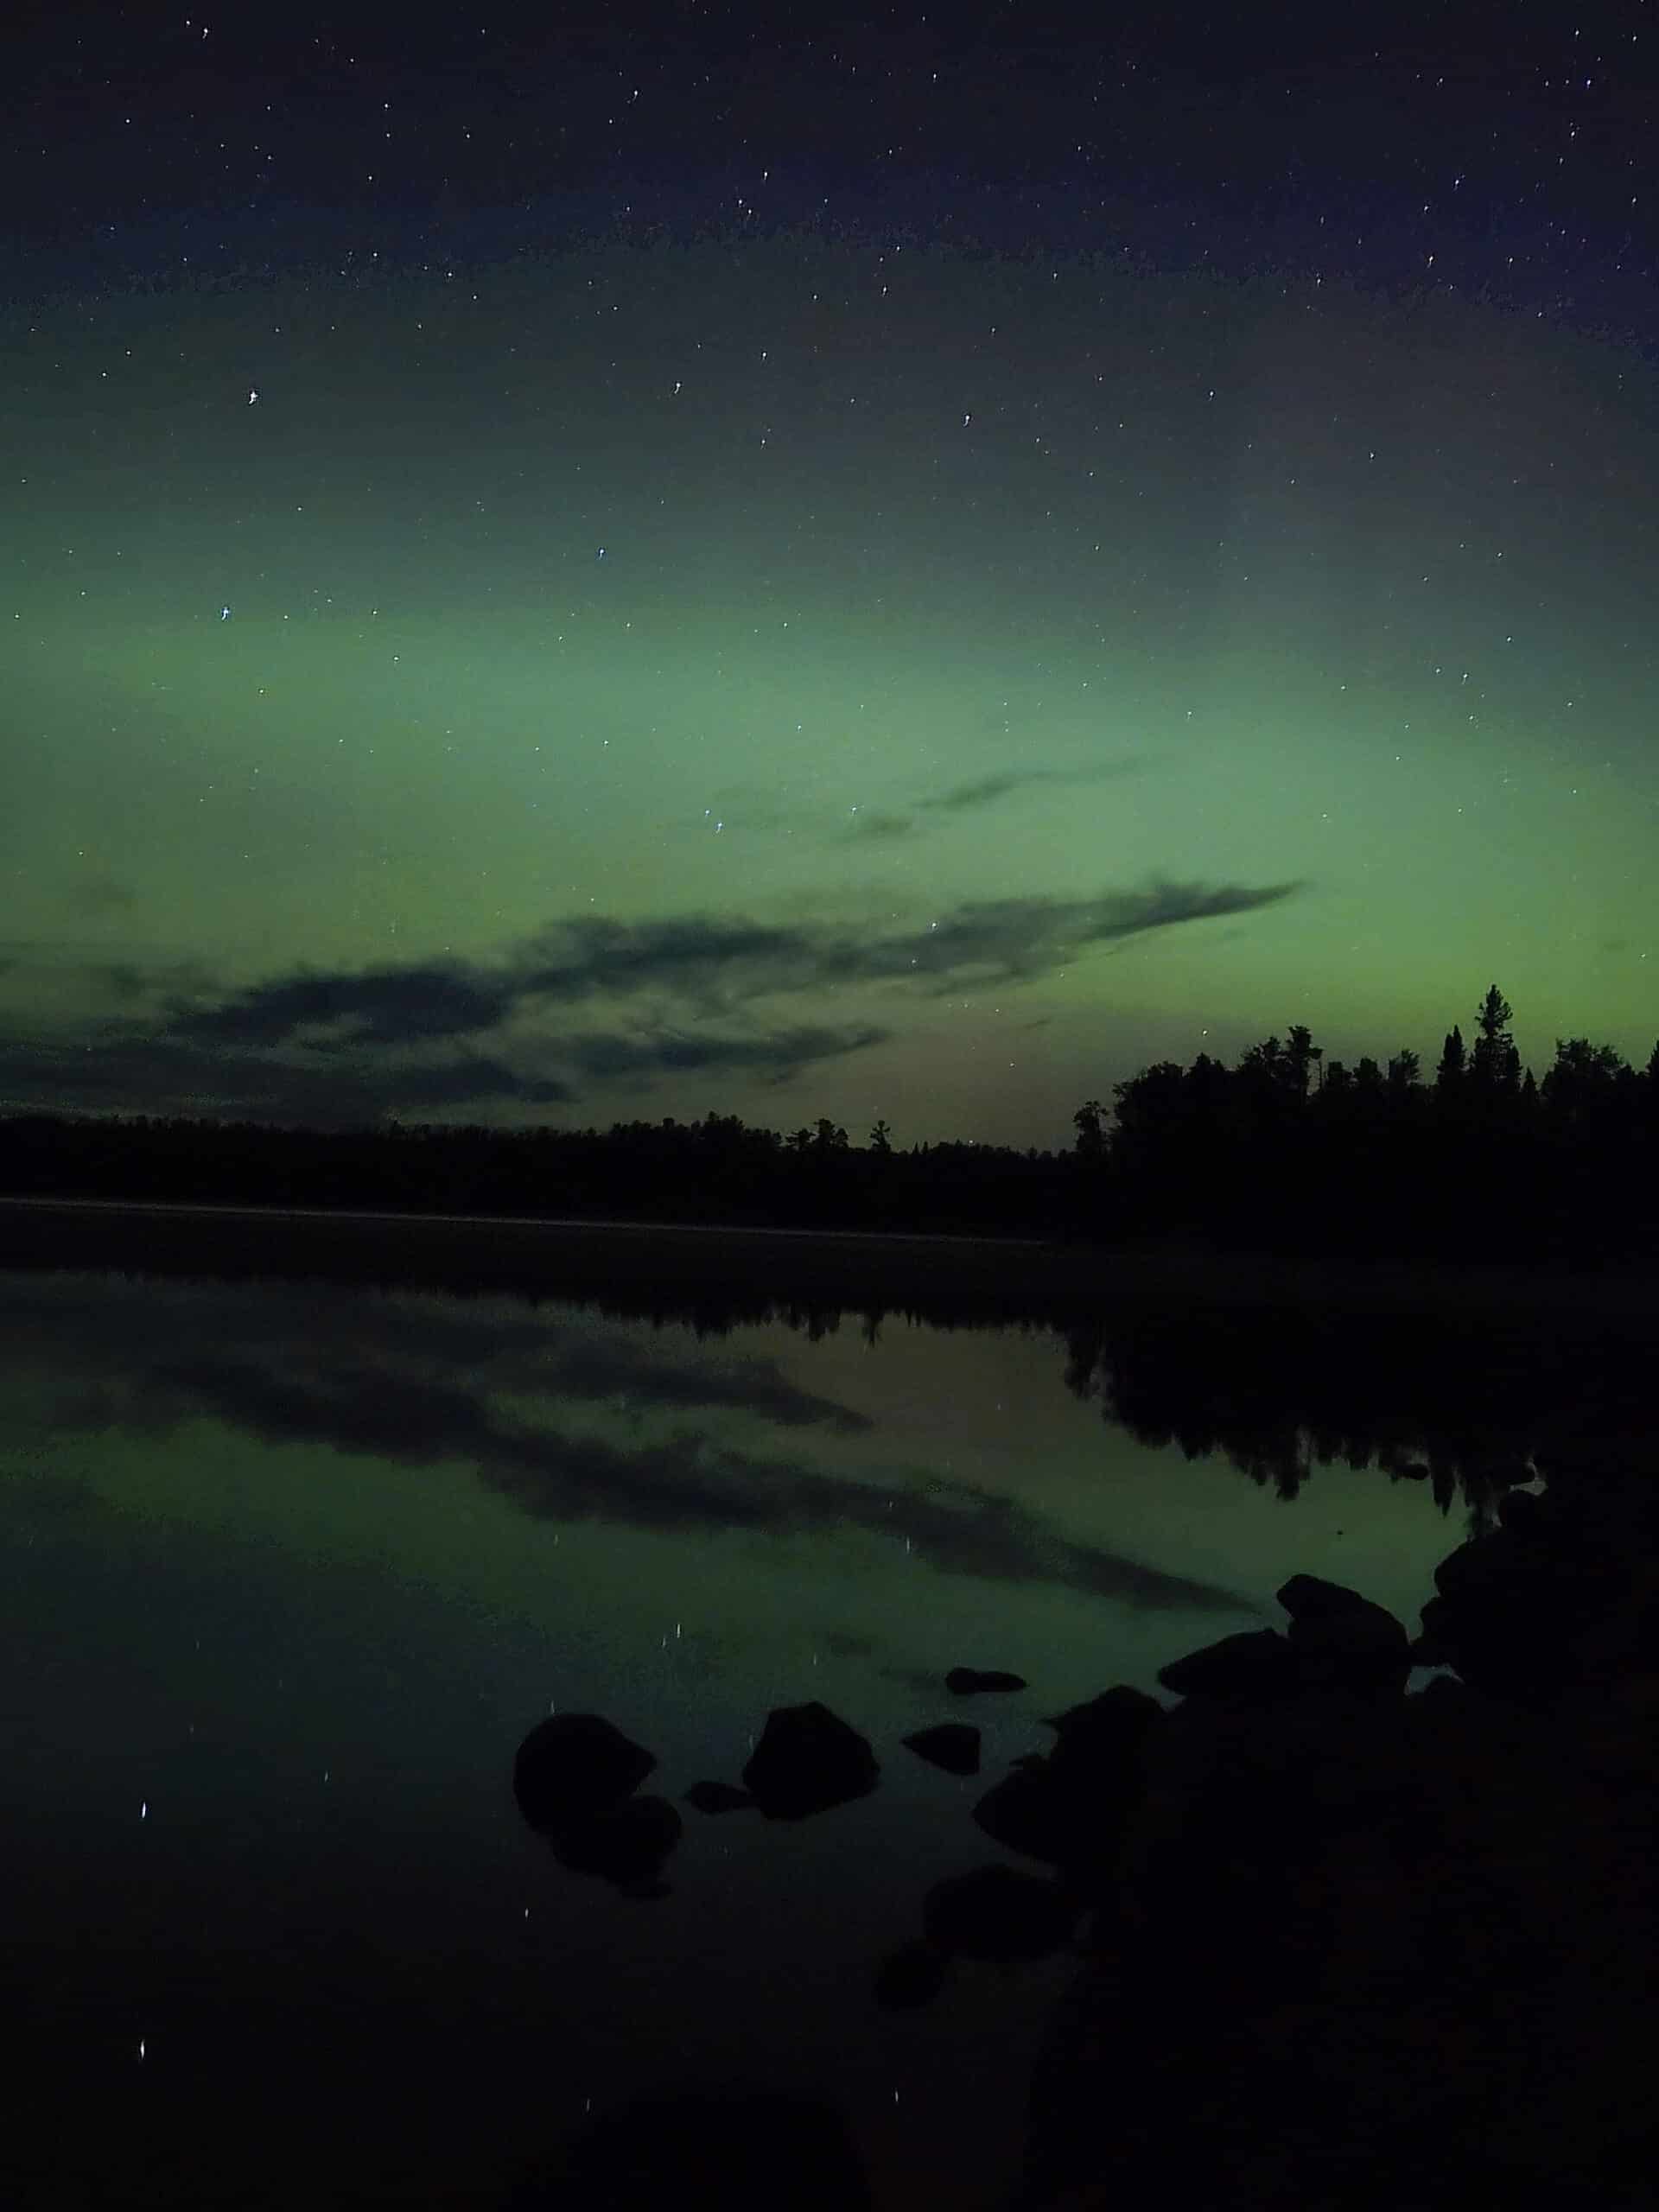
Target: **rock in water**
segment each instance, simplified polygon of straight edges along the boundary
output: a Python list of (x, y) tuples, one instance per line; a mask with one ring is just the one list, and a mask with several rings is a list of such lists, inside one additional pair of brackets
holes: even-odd
[(1276, 1592), (1279, 1603), (1295, 1621), (1310, 1620), (1357, 1612), (1382, 1612), (1385, 1610), (1349, 1587), (1310, 1574), (1298, 1573), (1288, 1579)]
[(616, 1807), (581, 1817), (552, 1833), (550, 1838), (555, 1857), (570, 1871), (598, 1877), (626, 1891), (639, 1894), (662, 1894), (657, 1882), (661, 1868), (680, 1838), (683, 1826), (677, 1810), (663, 1797), (628, 1798)]
[(1049, 1761), (1042, 1759), (1016, 1769), (985, 1793), (975, 1804), (971, 1817), (986, 1834), (1005, 1847), (1054, 1865), (1061, 1864), (1075, 1854), (1082, 1843), (1071, 1821), (1071, 1806), (1065, 1792), (1059, 1787)]
[(771, 1711), (760, 1740), (743, 1770), (743, 1779), (765, 1817), (798, 1820), (867, 1794), (875, 1787), (880, 1769), (868, 1740), (819, 1701)]
[(919, 1757), (949, 1772), (961, 1776), (976, 1775), (980, 1767), (980, 1732), (969, 1724), (946, 1723), (914, 1732), (902, 1739), (904, 1745)]
[(699, 1780), (683, 1792), (684, 1801), (705, 1815), (716, 1815), (747, 1808), (755, 1802), (749, 1792), (718, 1780)]
[(1292, 1618), (1288, 1639), (1310, 1687), (1367, 1692), (1402, 1692), (1412, 1663), (1409, 1639), (1402, 1624), (1389, 1611), (1347, 1587), (1307, 1574), (1297, 1574), (1281, 1587), (1277, 1599)]
[(1175, 1694), (1256, 1704), (1297, 1693), (1305, 1684), (1301, 1663), (1286, 1638), (1271, 1629), (1234, 1634), (1171, 1662), (1159, 1670), (1159, 1682)]
[(1403, 1625), (1380, 1606), (1373, 1611), (1349, 1612), (1293, 1622), (1288, 1636), (1310, 1687), (1364, 1692), (1402, 1692), (1414, 1660)]
[(619, 1804), (657, 1767), (656, 1757), (628, 1738), (609, 1721), (594, 1714), (557, 1714), (542, 1720), (524, 1739), (515, 1758), (513, 1790), (523, 1816), (531, 1827), (543, 1832)]
[(1132, 1688), (1121, 1687), (1052, 1719), (1059, 1738), (1049, 1757), (1024, 1758), (974, 1805), (973, 1818), (985, 1832), (1007, 1847), (1065, 1869), (1090, 1882), (1110, 1859), (1127, 1819), (1143, 1792), (1146, 1748), (1165, 1720), (1164, 1707)]
[(1094, 1698), (1046, 1720), (1058, 1738), (1052, 1758), (1056, 1766), (1065, 1769), (1083, 1762), (1121, 1767), (1138, 1760), (1148, 1732), (1163, 1715), (1164, 1707), (1148, 1694), (1128, 1685), (1116, 1685)]
[(1018, 1692), (1028, 1687), (1025, 1679), (1015, 1674), (1003, 1670), (983, 1670), (959, 1665), (949, 1671), (945, 1678), (946, 1687), (953, 1694), (963, 1695), (994, 1692)]

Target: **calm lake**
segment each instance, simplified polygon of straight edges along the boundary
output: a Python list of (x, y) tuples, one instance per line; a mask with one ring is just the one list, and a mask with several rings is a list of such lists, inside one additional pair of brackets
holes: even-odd
[[(805, 2091), (845, 2111), (881, 2206), (1005, 2203), (1017, 2179), (1025, 2096), (1044, 2021), (1075, 1967), (1066, 1955), (1014, 1968), (963, 1962), (930, 2008), (887, 2012), (871, 1994), (879, 1962), (919, 1932), (923, 1895), (942, 1877), (1004, 1859), (968, 1814), (1012, 1758), (1052, 1744), (1040, 1719), (1236, 1629), (1280, 1620), (1274, 1590), (1297, 1570), (1349, 1582), (1415, 1626), (1434, 1568), (1478, 1510), (1442, 1464), (1427, 1480), (1402, 1416), (1381, 1466), (1327, 1462), (1291, 1416), (1224, 1388), (1244, 1443), (1198, 1456), (1143, 1439), (1182, 1410), (1120, 1421), (1091, 1323), (938, 1328), (898, 1318), (712, 1325), (707, 1313), (642, 1320), (588, 1305), (296, 1282), (179, 1281), (87, 1271), (0, 1274), (1, 1672), (7, 1844), (0, 1929), (22, 2057), (8, 2079), (21, 2118), (0, 2142), (0, 2192), (11, 2205), (493, 2204), (585, 2122), (652, 2090), (711, 2082)], [(601, 1713), (658, 1758), (647, 1789), (676, 1801), (701, 1778), (736, 1782), (770, 1707), (820, 1699), (871, 1738), (882, 1768), (874, 1794), (798, 1823), (691, 1810), (654, 1898), (565, 1870), (519, 1817), (511, 1786), (517, 1745), (550, 1711)], [(900, 1745), (911, 1730), (963, 1718), (983, 1728), (982, 1776), (956, 1779)], [(1215, 1395), (1170, 1326), (1157, 1337), (1141, 1396)], [(953, 1699), (942, 1678), (957, 1663), (1018, 1669), (1025, 1694)]]

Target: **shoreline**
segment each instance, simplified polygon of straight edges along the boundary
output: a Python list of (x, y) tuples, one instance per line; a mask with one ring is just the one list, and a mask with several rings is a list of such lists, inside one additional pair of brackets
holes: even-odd
[(1168, 1240), (1100, 1245), (941, 1233), (291, 1208), (0, 1195), (0, 1267), (117, 1267), (152, 1273), (322, 1274), (334, 1281), (397, 1280), (414, 1288), (464, 1274), (474, 1287), (555, 1297), (612, 1287), (721, 1291), (889, 1307), (915, 1299), (968, 1312), (1075, 1310), (1081, 1301), (1173, 1303), (1185, 1306), (1267, 1308), (1541, 1321), (1599, 1331), (1648, 1327), (1659, 1306), (1659, 1267), (1651, 1262), (1565, 1268), (1250, 1254)]

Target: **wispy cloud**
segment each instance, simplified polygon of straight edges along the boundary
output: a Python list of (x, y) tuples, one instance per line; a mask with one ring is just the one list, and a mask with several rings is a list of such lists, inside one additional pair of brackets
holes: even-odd
[(522, 1001), (566, 1004), (598, 997), (664, 991), (707, 1010), (830, 987), (897, 982), (926, 989), (953, 988), (975, 973), (991, 982), (1028, 979), (1068, 963), (1085, 949), (1203, 919), (1255, 911), (1288, 899), (1301, 887), (1294, 881), (1262, 887), (1155, 881), (1142, 890), (1107, 893), (1094, 899), (1029, 898), (960, 903), (923, 925), (897, 931), (855, 931), (840, 924), (763, 924), (693, 915), (632, 925), (582, 916), (550, 925), (513, 961), (514, 989)]
[(563, 1043), (562, 1056), (587, 1076), (603, 1080), (726, 1069), (754, 1072), (773, 1080), (783, 1080), (810, 1065), (855, 1052), (885, 1040), (889, 1033), (877, 1025), (865, 1024), (840, 1027), (809, 1026), (751, 1035), (702, 1035), (683, 1032), (660, 1032), (635, 1034), (589, 1034)]
[(853, 809), (841, 831), (844, 837), (862, 842), (901, 839), (913, 835), (918, 825), (913, 815), (867, 808)]
[(393, 965), (346, 973), (305, 972), (270, 982), (205, 1009), (176, 1011), (171, 1027), (178, 1037), (231, 1045), (272, 1045), (311, 1032), (314, 1043), (405, 1043), (413, 1036), (436, 1038), (475, 1034), (497, 1027), (511, 1013), (517, 992), (512, 977), (454, 964)]
[[(122, 969), (116, 995), (130, 1004), (74, 1036), (0, 1041), (0, 1103), (240, 1114), (337, 1125), (432, 1107), (571, 1104), (593, 1088), (717, 1071), (777, 1081), (886, 1041), (892, 1027), (878, 1017), (880, 1000), (895, 993), (925, 997), (1040, 980), (1087, 953), (1197, 922), (1250, 914), (1292, 898), (1300, 886), (1160, 881), (1087, 899), (1034, 897), (958, 903), (925, 921), (894, 930), (696, 913), (629, 923), (586, 913), (551, 922), (490, 963), (432, 959), (358, 969), (291, 971), (246, 987), (215, 986), (199, 975), (155, 995), (136, 970)], [(855, 1020), (822, 1020), (826, 995), (861, 989), (877, 995)]]
[(400, 1064), (397, 1059), (259, 1052), (151, 1035), (137, 1028), (106, 1022), (79, 1042), (0, 1038), (0, 1110), (130, 1111), (252, 1119), (327, 1128), (361, 1126), (388, 1116), (456, 1105), (503, 1103), (537, 1107), (572, 1103), (578, 1094), (558, 1073), (517, 1069), (493, 1054), (473, 1052), (429, 1064)]
[[(652, 995), (706, 1013), (833, 986), (896, 982), (950, 987), (972, 970), (1004, 982), (1040, 974), (1091, 946), (1277, 904), (1298, 890), (1295, 882), (1255, 887), (1155, 881), (1143, 890), (1109, 892), (1095, 899), (1033, 898), (961, 902), (919, 927), (857, 932), (841, 924), (763, 922), (698, 913), (631, 924), (588, 913), (552, 922), (494, 963), (423, 963), (333, 973), (302, 970), (226, 995), (214, 1006), (175, 1002), (167, 1032), (177, 1040), (270, 1048), (300, 1043), (321, 1051), (479, 1035), (535, 1011)], [(837, 1052), (849, 1048), (840, 1033), (808, 1029), (788, 1033), (798, 1042)], [(738, 1064), (747, 1046), (734, 1040), (729, 1064)]]
[(550, 1046), (517, 1046), (533, 1064), (516, 1065), (497, 1053), (473, 1050), (425, 1062), (389, 1051), (383, 1031), (366, 1049), (340, 1043), (322, 1052), (289, 1041), (231, 1046), (139, 1034), (108, 1023), (83, 1043), (0, 1039), (0, 1110), (131, 1111), (255, 1119), (327, 1128), (358, 1127), (392, 1116), (414, 1116), (467, 1107), (537, 1108), (575, 1104), (597, 1086), (623, 1083), (636, 1090), (672, 1075), (728, 1071), (782, 1084), (814, 1064), (883, 1042), (888, 1031), (868, 1023), (839, 1027), (805, 1025), (735, 1035), (595, 1030)]
[[(1019, 791), (1042, 784), (1085, 780), (1081, 775), (1052, 770), (1037, 769), (995, 772), (953, 785), (944, 791), (916, 801), (918, 810), (958, 814), (992, 805)], [(1098, 780), (1098, 772), (1086, 779)]]
[(1080, 768), (1037, 767), (994, 772), (917, 798), (903, 810), (857, 808), (842, 825), (842, 837), (863, 842), (915, 836), (927, 826), (927, 817), (959, 816), (989, 808), (1026, 790), (1046, 785), (1084, 785), (1116, 780), (1140, 772), (1141, 764), (1138, 760), (1129, 759)]

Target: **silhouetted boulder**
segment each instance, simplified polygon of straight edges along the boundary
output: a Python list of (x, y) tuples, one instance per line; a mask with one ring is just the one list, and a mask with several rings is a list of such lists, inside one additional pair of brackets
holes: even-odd
[(1293, 1624), (1288, 1635), (1291, 1646), (1302, 1665), (1305, 1681), (1310, 1688), (1343, 1688), (1358, 1692), (1394, 1693), (1402, 1692), (1413, 1662), (1408, 1637), (1402, 1624), (1379, 1607), (1375, 1616), (1356, 1613), (1332, 1615)]
[(1437, 1592), (1446, 1597), (1466, 1597), (1506, 1581), (1524, 1559), (1518, 1539), (1510, 1533), (1501, 1530), (1469, 1539), (1437, 1563), (1433, 1573)]
[(657, 1767), (656, 1758), (601, 1717), (591, 1714), (556, 1714), (543, 1719), (526, 1735), (516, 1755), (513, 1778), (514, 1795), (525, 1821), (538, 1830), (552, 1830), (585, 1815), (607, 1809), (625, 1798)]
[(959, 1665), (950, 1670), (945, 1678), (946, 1688), (957, 1696), (995, 1692), (1006, 1693), (1023, 1690), (1028, 1686), (1023, 1677), (1004, 1670), (984, 1670)]
[(980, 1731), (969, 1724), (942, 1724), (912, 1733), (902, 1739), (904, 1745), (923, 1759), (953, 1774), (968, 1777), (978, 1773), (980, 1766)]
[(914, 2009), (931, 2001), (940, 1992), (949, 1974), (949, 1956), (925, 1940), (905, 1945), (889, 1955), (879, 1968), (874, 1985), (875, 2001), (885, 2010)]
[[(1339, 1686), (1310, 1688), (1300, 1696), (1257, 1707), (1211, 1708), (1222, 1733), (1211, 1740), (1211, 1760), (1222, 1773), (1250, 1772), (1273, 1802), (1258, 1811), (1255, 1843), (1270, 1849), (1275, 1834), (1296, 1847), (1351, 1827), (1383, 1822), (1400, 1808), (1403, 1751), (1413, 1725), (1402, 1696), (1382, 1702), (1363, 1691)], [(1213, 1745), (1219, 1740), (1230, 1748), (1217, 1758)]]
[(1006, 1847), (1080, 1875), (1104, 1869), (1141, 1786), (1145, 1750), (1152, 1732), (1166, 1715), (1157, 1700), (1129, 1686), (1119, 1685), (1048, 1720), (1058, 1738), (1052, 1754), (1021, 1756), (1004, 1778), (976, 1801), (972, 1816), (984, 1832)]
[(1058, 1784), (1048, 1760), (1038, 1758), (1020, 1765), (979, 1798), (971, 1810), (974, 1821), (990, 1838), (1006, 1847), (1056, 1866), (1074, 1856), (1079, 1847), (1071, 1802)]
[(1116, 1911), (1096, 1923), (1094, 1962), (1070, 1995), (1033, 2100), (1032, 2202), (1103, 2202), (1140, 2191), (1198, 2203), (1456, 2207), (1518, 2190), (1529, 2204), (1638, 2203), (1652, 2170), (1646, 2076), (1651, 2067), (1653, 1743), (1659, 1685), (1634, 1673), (1610, 1682), (1588, 1679), (1542, 1713), (1441, 1676), (1411, 1699), (1319, 1692), (1256, 1704), (1192, 1697), (1148, 1733), (1147, 1790), (1125, 1839)]
[(1064, 1732), (1053, 1752), (1046, 1758), (1028, 1754), (975, 1804), (972, 1816), (985, 1833), (1004, 1846), (1059, 1867), (1089, 1891), (1097, 1890), (1105, 1878), (1126, 1821), (1143, 1787), (1144, 1749), (1164, 1710), (1156, 1701), (1132, 1690), (1109, 1692), (1051, 1723)]
[(1010, 1961), (1043, 1956), (1059, 1948), (1069, 1938), (1078, 1907), (1065, 1899), (1055, 1885), (1001, 1865), (992, 1865), (938, 1882), (928, 1892), (923, 1910), (926, 1942), (939, 1951), (983, 1960)]
[(681, 1837), (683, 1824), (676, 1808), (664, 1798), (653, 1796), (629, 1798), (614, 1808), (580, 1816), (550, 1832), (548, 1837), (556, 1858), (570, 1871), (600, 1878), (632, 1894), (664, 1894), (658, 1884), (662, 1866)]
[(750, 1792), (718, 1780), (698, 1780), (683, 1793), (684, 1801), (704, 1815), (717, 1815), (751, 1807), (755, 1802)]
[(1452, 1664), (1451, 1654), (1434, 1630), (1429, 1610), (1430, 1605), (1439, 1601), (1431, 1600), (1423, 1609), (1422, 1624), (1418, 1634), (1408, 1644), (1408, 1655), (1414, 1667), (1440, 1667)]
[(1530, 1703), (1550, 1700), (1573, 1681), (1619, 1674), (1637, 1663), (1639, 1611), (1653, 1549), (1643, 1526), (1643, 1513), (1610, 1484), (1588, 1487), (1568, 1502), (1543, 1492), (1537, 1519), (1467, 1541), (1434, 1569), (1439, 1593), (1422, 1608), (1423, 1637), (1472, 1686)]
[(1120, 1924), (1141, 1943), (1149, 1972), (1189, 1986), (1193, 2004), (1248, 2005), (1267, 1986), (1290, 1999), (1315, 1961), (1306, 1948), (1309, 1899), (1326, 1878), (1319, 1871), (1353, 1834), (1385, 1834), (1410, 1816), (1413, 1801), (1406, 1765), (1407, 1708), (1420, 1700), (1319, 1691), (1261, 1702), (1194, 1697), (1173, 1712), (1151, 1738), (1145, 1791), (1125, 1824), (1113, 1897)]
[(1058, 1770), (1090, 1764), (1119, 1766), (1139, 1758), (1148, 1732), (1166, 1711), (1157, 1700), (1129, 1685), (1116, 1685), (1093, 1699), (1049, 1719), (1045, 1724), (1056, 1730), (1058, 1739), (1051, 1761)]
[(1499, 1501), (1498, 1514), (1502, 1527), (1508, 1532), (1528, 1536), (1541, 1536), (1551, 1517), (1543, 1494), (1522, 1489), (1513, 1489), (1507, 1491)]
[(868, 1740), (819, 1701), (771, 1711), (760, 1739), (743, 1770), (743, 1778), (765, 1817), (801, 1819), (869, 1793), (876, 1785), (880, 1770)]
[(1256, 1704), (1297, 1694), (1304, 1685), (1304, 1669), (1287, 1640), (1274, 1630), (1234, 1633), (1160, 1669), (1159, 1682), (1176, 1694)]
[(1290, 1578), (1277, 1590), (1277, 1600), (1294, 1621), (1303, 1622), (1352, 1613), (1382, 1611), (1382, 1608), (1351, 1588), (1311, 1574), (1299, 1573)]
[(869, 2212), (870, 2191), (848, 2128), (834, 2108), (808, 2099), (768, 2092), (716, 2089), (641, 2101), (607, 2115), (588, 2128), (564, 2157), (562, 2171), (527, 2202), (559, 2207), (559, 2212), (663, 2212), (669, 2205), (788, 2206), (791, 2212)]
[(1402, 1690), (1412, 1662), (1408, 1640), (1403, 1625), (1385, 1608), (1346, 1587), (1309, 1574), (1293, 1576), (1278, 1592), (1279, 1601), (1293, 1617), (1287, 1637), (1309, 1686), (1384, 1692)]

